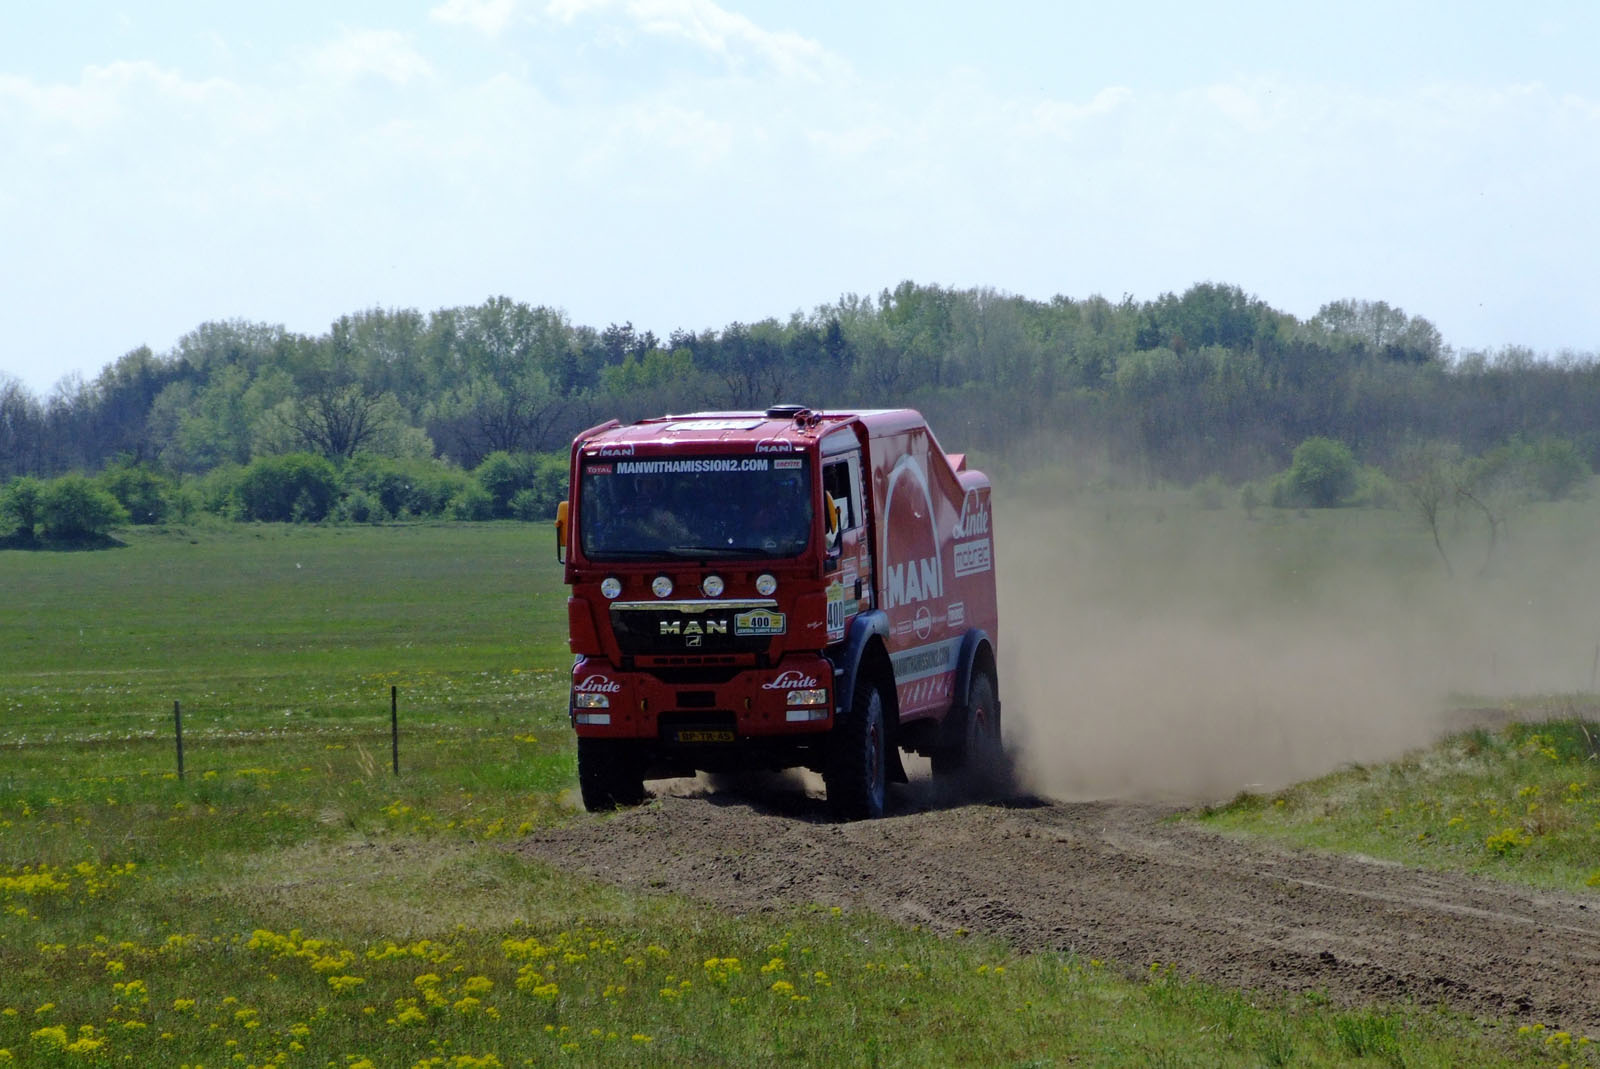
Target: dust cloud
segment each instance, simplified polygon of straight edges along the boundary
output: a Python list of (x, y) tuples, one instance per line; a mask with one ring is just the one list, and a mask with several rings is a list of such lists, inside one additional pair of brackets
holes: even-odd
[(997, 496), (995, 533), (1001, 606), (1001, 689), (1007, 735), (1025, 785), (1038, 793), (1062, 800), (1117, 798), (1193, 803), (1223, 800), (1242, 790), (1270, 790), (1356, 762), (1385, 761), (1465, 726), (1461, 706), (1491, 706), (1506, 696), (1589, 691), (1600, 639), (1600, 547), (1592, 509), (1532, 515), (1485, 576), (1475, 574), (1482, 555), (1468, 530), (1453, 532), (1457, 575), (1448, 577), (1425, 532), (1403, 513), (1356, 509), (1309, 515), (1283, 510), (1199, 510), (1185, 498), (1166, 509), (1153, 497), (1104, 492), (1047, 500)]

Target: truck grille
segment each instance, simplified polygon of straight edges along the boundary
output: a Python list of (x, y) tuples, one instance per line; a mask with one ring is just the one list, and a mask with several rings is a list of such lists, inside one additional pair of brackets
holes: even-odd
[(783, 632), (786, 622), (773, 601), (617, 602), (610, 607), (612, 629), (623, 654), (638, 656), (700, 656), (724, 654), (761, 654), (770, 651), (775, 637)]

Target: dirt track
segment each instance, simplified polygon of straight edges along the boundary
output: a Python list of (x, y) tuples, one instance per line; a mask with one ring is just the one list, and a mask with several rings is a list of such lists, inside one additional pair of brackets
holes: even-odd
[(946, 932), (963, 928), (1004, 938), (1022, 950), (1065, 949), (1137, 970), (1153, 961), (1176, 964), (1187, 975), (1238, 987), (1293, 991), (1321, 989), (1341, 1003), (1412, 1000), (1490, 1015), (1537, 1021), (1600, 1037), (1600, 898), (1532, 891), (1472, 878), (1426, 873), (1387, 863), (1316, 855), (1226, 839), (1188, 824), (1168, 822), (1169, 808), (1127, 803), (1059, 804), (1030, 800), (942, 809), (915, 786), (897, 795), (889, 819), (846, 825), (830, 823), (822, 802), (788, 780), (736, 791), (702, 793), (679, 786), (641, 809), (537, 833), (522, 846), (526, 854), (630, 888), (685, 893), (743, 913), (810, 902), (869, 911)]

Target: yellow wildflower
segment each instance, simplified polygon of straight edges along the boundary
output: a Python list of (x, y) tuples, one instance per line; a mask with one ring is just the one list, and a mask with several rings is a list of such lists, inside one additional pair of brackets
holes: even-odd
[(417, 1006), (409, 1006), (400, 1010), (389, 1023), (399, 1027), (422, 1022), (426, 1020), (426, 1016)]
[(68, 1036), (65, 1027), (58, 1025), (52, 1025), (37, 1029), (30, 1033), (30, 1038), (42, 1046), (52, 1046), (58, 1049), (64, 1049), (68, 1042)]

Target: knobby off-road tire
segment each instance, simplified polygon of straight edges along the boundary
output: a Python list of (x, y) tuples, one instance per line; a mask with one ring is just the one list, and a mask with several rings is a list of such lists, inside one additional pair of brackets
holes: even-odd
[(969, 688), (967, 705), (957, 742), (934, 753), (931, 762), (934, 775), (965, 795), (982, 796), (1003, 789), (1009, 779), (1009, 769), (1004, 749), (994, 683), (987, 673), (978, 673)]
[(643, 802), (646, 796), (643, 781), (643, 762), (635, 746), (625, 740), (612, 740), (579, 738), (578, 743), (578, 774), (581, 796), (586, 809), (592, 812), (608, 811), (621, 807), (634, 806)]
[(839, 820), (876, 819), (884, 814), (886, 804), (888, 735), (883, 694), (878, 680), (863, 680), (857, 689), (850, 714), (835, 726), (827, 770), (824, 777), (829, 808)]

